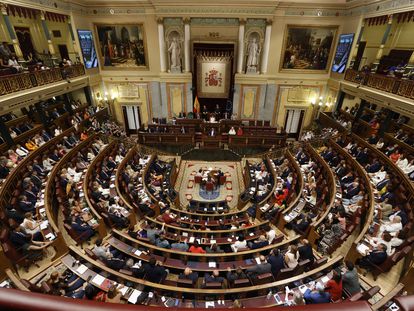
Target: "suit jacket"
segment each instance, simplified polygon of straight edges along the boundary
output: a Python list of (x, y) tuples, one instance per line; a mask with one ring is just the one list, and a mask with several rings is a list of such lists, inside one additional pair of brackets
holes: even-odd
[(247, 269), (246, 268), (246, 272), (255, 274), (259, 275), (261, 274), (268, 273), (272, 272), (272, 267), (270, 263), (266, 262), (267, 263), (262, 263), (255, 266), (251, 267)]
[(270, 255), (268, 259), (268, 263), (270, 263), (271, 267), (271, 271), (274, 277), (275, 275), (275, 277), (279, 274), (280, 270), (284, 268), (284, 259), (282, 255)]
[(370, 262), (376, 265), (379, 265), (383, 263), (387, 258), (387, 253), (384, 251), (374, 250), (376, 251), (371, 252), (367, 257)]
[(304, 260), (309, 259), (312, 263), (314, 260), (313, 250), (312, 247), (310, 245), (302, 245), (304, 246), (300, 246), (298, 249), (301, 261), (302, 260)]

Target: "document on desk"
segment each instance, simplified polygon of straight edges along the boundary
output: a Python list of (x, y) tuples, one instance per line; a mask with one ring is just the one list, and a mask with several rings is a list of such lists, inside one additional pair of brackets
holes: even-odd
[(321, 278), (321, 280), (324, 284), (328, 282), (329, 281), (329, 277), (327, 276), (325, 276)]
[(92, 279), (92, 282), (98, 286), (100, 286), (105, 280), (106, 279), (102, 276), (98, 274)]
[(47, 228), (49, 223), (48, 220), (43, 221), (40, 225), (40, 229), (43, 230)]
[(134, 253), (135, 255), (140, 256), (142, 253), (143, 252), (137, 249)]
[[(129, 288), (126, 286), (121, 285), (123, 284), (118, 284), (117, 288), (122, 294), (124, 296)], [(120, 287), (123, 286), (122, 288)]]
[(190, 237), (189, 242), (189, 243), (193, 243), (195, 241), (195, 237)]
[(188, 237), (188, 233), (186, 232), (182, 232), (182, 236), (187, 237)]
[(302, 285), (298, 287), (300, 288), (299, 289), (302, 294), (304, 294), (308, 288), (306, 285)]
[(256, 257), (255, 260), (257, 264), (260, 264), (261, 262), (260, 257)]
[(208, 308), (215, 308), (215, 304), (214, 301), (206, 301), (205, 303), (205, 307)]
[(210, 240), (210, 244), (216, 244), (216, 240)]
[(209, 266), (208, 264), (209, 268), (216, 268), (216, 262), (209, 262)]
[(131, 294), (129, 298), (128, 297), (128, 302), (133, 303), (131, 304), (135, 304), (138, 298), (141, 293), (141, 292), (135, 289)]
[(358, 252), (362, 255), (366, 255), (366, 251), (370, 250), (369, 249), (369, 248), (367, 245), (363, 244), (359, 244), (356, 249), (357, 249)]
[(85, 265), (81, 264), (77, 269), (76, 272), (80, 274), (81, 274), (85, 273), (88, 269)]

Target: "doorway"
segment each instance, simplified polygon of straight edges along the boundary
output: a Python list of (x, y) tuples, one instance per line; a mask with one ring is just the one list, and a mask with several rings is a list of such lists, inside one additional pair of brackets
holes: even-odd
[(69, 55), (68, 51), (67, 46), (63, 44), (59, 44), (58, 46), (59, 52), (60, 55), (62, 60), (65, 59), (69, 59)]
[(141, 126), (141, 118), (140, 109), (138, 105), (133, 105), (135, 106), (122, 106), (124, 123), (125, 125), (125, 130), (128, 135), (132, 133), (137, 134)]
[(36, 55), (35, 50), (32, 41), (30, 31), (30, 29), (26, 27), (15, 27), (16, 36), (17, 36), (22, 53), (25, 60), (29, 60), (28, 59), (29, 54)]
[(284, 127), (286, 132), (288, 136), (288, 138), (293, 138), (298, 139), (302, 128), (303, 118), (304, 120), (305, 110), (303, 109), (287, 109), (286, 114)]

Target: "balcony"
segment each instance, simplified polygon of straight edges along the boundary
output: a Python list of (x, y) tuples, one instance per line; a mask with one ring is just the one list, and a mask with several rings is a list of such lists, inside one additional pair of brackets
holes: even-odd
[[(15, 74), (10, 75), (0, 76), (0, 96), (1, 96), (28, 89), (61, 81), (64, 80), (63, 68), (51, 68), (51, 69)], [(81, 76), (85, 74), (85, 70), (83, 64), (77, 64), (64, 68), (66, 75), (69, 79)]]
[(359, 84), (386, 92), (394, 94), (411, 99), (414, 99), (414, 80), (403, 79), (396, 77), (391, 77), (374, 73), (369, 73), (361, 72), (351, 69), (347, 69), (344, 80)]

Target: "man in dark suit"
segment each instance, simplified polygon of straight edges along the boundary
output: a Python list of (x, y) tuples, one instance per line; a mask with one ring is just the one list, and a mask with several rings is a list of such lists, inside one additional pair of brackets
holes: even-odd
[(280, 270), (284, 268), (284, 259), (283, 255), (278, 251), (279, 250), (273, 249), (267, 261), (270, 263), (271, 267), (271, 271), (274, 277), (277, 277), (278, 273), (279, 275)]
[(376, 158), (373, 163), (366, 166), (366, 171), (369, 173), (374, 173), (378, 172), (381, 168), (381, 164), (380, 163)]
[(383, 244), (379, 244), (377, 247), (370, 252), (367, 252), (366, 256), (362, 258), (357, 259), (356, 264), (360, 266), (360, 267), (368, 270), (374, 266), (372, 265), (380, 265), (386, 261), (387, 257), (387, 252), (386, 254), (387, 246)]
[(183, 273), (180, 273), (179, 278), (180, 279), (182, 279), (191, 280), (193, 285), (195, 285), (197, 282), (199, 277), (197, 272), (193, 272), (189, 267), (186, 267)]
[(204, 278), (204, 282), (205, 284), (209, 283), (216, 282), (223, 284), (224, 282), (224, 278), (220, 276), (219, 275), (219, 271), (217, 270), (213, 270), (212, 274), (206, 274)]
[(107, 165), (108, 169), (112, 170), (116, 168), (117, 164), (116, 163), (111, 156), (110, 158), (109, 156), (107, 163)]
[(42, 176), (43, 177), (47, 175), (46, 171), (43, 168), (38, 162), (37, 160), (33, 160), (33, 170), (37, 172), (39, 176)]
[(344, 190), (345, 196), (345, 198), (350, 200), (354, 196), (358, 194), (359, 190), (359, 183), (357, 182), (353, 182), (348, 188)]
[(2, 162), (0, 165), (0, 179), (5, 179), (8, 175), (10, 172), (9, 168), (6, 167), (6, 162)]
[(51, 138), (49, 134), (44, 130), (42, 132), (42, 138), (43, 138), (45, 142), (49, 141)]
[(18, 204), (21, 211), (25, 213), (28, 212), (32, 212), (33, 214), (36, 210), (34, 206), (35, 204), (29, 201), (25, 195), (21, 195), (19, 198), (19, 202)]
[(155, 283), (162, 283), (163, 281), (166, 277), (168, 273), (165, 268), (160, 264), (162, 263), (155, 261), (157, 260), (153, 257), (152, 256), (147, 264), (146, 262), (143, 266), (144, 277), (145, 279)]
[(302, 239), (302, 247), (301, 245), (298, 249), (301, 261), (302, 260), (304, 260), (309, 259), (311, 265), (313, 264), (314, 260), (313, 250), (312, 247), (307, 239)]

